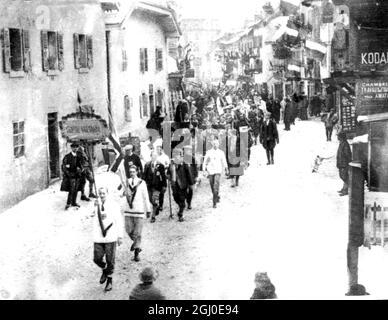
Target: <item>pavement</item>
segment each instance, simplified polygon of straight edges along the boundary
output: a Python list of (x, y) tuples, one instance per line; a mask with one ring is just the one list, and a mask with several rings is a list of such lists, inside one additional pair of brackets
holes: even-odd
[[(79, 210), (63, 211), (67, 195), (59, 191), (59, 183), (26, 199), (0, 215), (0, 299), (76, 299), (93, 300), (128, 299), (130, 290), (138, 283), (138, 275), (142, 268), (150, 265), (157, 269), (160, 275), (156, 283), (169, 299), (249, 299), (254, 289), (254, 276), (257, 271), (267, 272), (275, 286), (278, 299), (375, 299), (388, 298), (388, 253), (385, 247), (360, 248), (359, 282), (366, 286), (370, 296), (357, 298), (344, 297), (347, 288), (346, 250), (348, 227), (348, 197), (338, 197), (337, 192), (342, 186), (334, 162), (338, 141), (326, 142), (323, 124), (317, 120), (297, 122), (290, 132), (283, 131), (283, 126), (279, 125), (280, 143), (275, 150), (275, 165), (267, 167), (264, 149), (260, 146), (253, 146), (251, 164), (242, 177), (238, 188), (230, 188), (230, 181), (223, 178), (221, 185), (221, 202), (217, 209), (212, 209), (211, 192), (206, 178), (195, 191), (192, 210), (185, 212), (186, 222), (182, 223), (169, 219), (167, 194), (165, 207), (155, 224), (146, 223), (144, 230), (142, 260), (138, 263), (133, 262), (129, 248), (131, 243), (127, 235), (117, 253), (113, 292), (105, 293), (99, 283), (100, 271), (92, 262), (93, 251), (91, 214), (94, 204), (84, 202)], [(117, 176), (106, 172), (106, 166), (97, 170), (97, 184), (108, 186), (113, 198), (125, 205), (117, 190), (119, 180)], [(312, 165), (317, 155), (327, 158), (316, 173), (312, 173)], [(173, 213), (178, 208), (173, 204)]]

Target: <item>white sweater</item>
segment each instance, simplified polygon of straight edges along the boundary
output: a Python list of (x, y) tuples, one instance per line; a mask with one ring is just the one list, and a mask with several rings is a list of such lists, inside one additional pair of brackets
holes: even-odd
[(222, 174), (222, 172), (226, 167), (227, 169), (227, 163), (226, 159), (225, 154), (222, 150), (218, 149), (217, 150), (213, 149), (212, 149), (208, 151), (207, 150), (204, 160), (204, 165), (203, 170), (208, 172), (211, 175), (218, 174)]
[(95, 207), (93, 217), (93, 239), (94, 243), (109, 243), (116, 242), (119, 238), (123, 238), (124, 228), (123, 217), (121, 213), (119, 205), (112, 201), (107, 199), (104, 204), (104, 211), (102, 211), (101, 205), (100, 207), (102, 216), (104, 213), (107, 217), (103, 220), (103, 224), (105, 229), (112, 223), (113, 223), (112, 227), (107, 231), (106, 237), (103, 237), (100, 225), (99, 223), (97, 207)]
[[(137, 185), (141, 180), (142, 182), (137, 188), (136, 194), (133, 200), (133, 208), (131, 209), (127, 201), (126, 197), (124, 197), (125, 204), (124, 205), (124, 216), (136, 217), (145, 218), (145, 214), (152, 211), (151, 202), (150, 204), (149, 197), (147, 187), (145, 181), (142, 180), (136, 177), (134, 180), (134, 185)], [(132, 178), (128, 179), (128, 184), (132, 185)]]

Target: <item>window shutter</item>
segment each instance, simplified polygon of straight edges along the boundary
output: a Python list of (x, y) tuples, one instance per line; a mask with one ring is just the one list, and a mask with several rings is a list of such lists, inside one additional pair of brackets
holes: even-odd
[(146, 47), (144, 50), (144, 71), (147, 72), (148, 70), (148, 51)]
[(74, 57), (75, 69), (79, 69), (80, 67), (80, 49), (79, 38), (79, 34), (75, 34), (73, 35), (74, 49)]
[(31, 58), (30, 43), (29, 32), (28, 30), (24, 30), (22, 31), (23, 43), (23, 63), (24, 71), (27, 72), (31, 71)]
[(93, 58), (93, 40), (92, 36), (86, 36), (87, 48), (87, 65), (89, 69), (93, 68), (94, 63)]
[(157, 71), (159, 70), (158, 57), (159, 50), (157, 49), (155, 49), (155, 70)]
[(41, 37), (42, 55), (42, 67), (43, 71), (48, 71), (49, 69), (49, 60), (48, 62), (49, 57), (48, 38), (48, 32), (46, 31), (41, 31)]
[(11, 70), (11, 64), (10, 59), (11, 55), (10, 50), (10, 40), (9, 29), (3, 29), (2, 35), (3, 33), (3, 64), (4, 72), (9, 73)]
[(63, 33), (57, 33), (57, 37), (58, 55), (58, 69), (61, 71), (65, 70), (64, 69), (64, 46), (63, 37)]
[(142, 95), (140, 95), (139, 98), (139, 106), (140, 116), (141, 120), (143, 118), (142, 103), (143, 102)]
[(145, 71), (144, 62), (144, 52), (142, 48), (140, 48), (140, 72), (144, 73), (143, 72)]

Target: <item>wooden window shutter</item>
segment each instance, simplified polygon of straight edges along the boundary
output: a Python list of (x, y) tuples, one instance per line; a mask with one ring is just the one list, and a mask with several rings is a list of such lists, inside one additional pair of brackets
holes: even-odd
[(31, 58), (30, 41), (29, 32), (28, 30), (24, 30), (22, 31), (23, 43), (23, 63), (24, 71), (27, 72), (31, 71)]
[(148, 70), (148, 51), (146, 47), (144, 50), (144, 71), (147, 72)]
[(3, 68), (4, 72), (9, 73), (11, 70), (11, 64), (10, 59), (11, 55), (10, 50), (10, 38), (9, 29), (4, 29), (2, 30), (3, 40)]
[(79, 38), (79, 34), (75, 34), (73, 35), (74, 49), (74, 59), (75, 69), (79, 69), (80, 67), (80, 47)]
[(157, 49), (155, 49), (155, 70), (157, 71), (159, 70), (158, 65), (158, 56), (159, 50)]
[(94, 63), (93, 56), (93, 40), (92, 36), (86, 36), (87, 52), (87, 65), (89, 69), (93, 68)]
[(143, 118), (143, 113), (142, 109), (143, 111), (142, 105), (143, 99), (141, 94), (139, 97), (139, 104), (140, 118)]
[(143, 72), (145, 71), (144, 60), (144, 52), (142, 48), (140, 48), (140, 72), (144, 73)]
[(48, 32), (46, 31), (41, 31), (41, 37), (42, 55), (42, 67), (43, 71), (48, 71), (49, 69), (49, 57), (48, 38)]
[(61, 71), (65, 70), (64, 69), (64, 48), (63, 33), (57, 33), (57, 41), (58, 51), (58, 69)]

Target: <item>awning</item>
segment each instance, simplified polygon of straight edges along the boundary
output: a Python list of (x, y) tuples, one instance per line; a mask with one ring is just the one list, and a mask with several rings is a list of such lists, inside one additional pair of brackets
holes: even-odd
[(298, 37), (299, 33), (297, 30), (289, 28), (288, 26), (289, 16), (281, 16), (274, 19), (270, 22), (269, 30), (269, 34), (273, 34), (267, 39), (267, 42), (275, 42), (285, 34), (287, 34), (294, 37)]
[(227, 80), (226, 85), (229, 86), (236, 86), (237, 85), (237, 81), (235, 80)]
[(357, 121), (361, 123), (366, 123), (380, 121), (384, 121), (388, 120), (388, 113), (386, 112), (387, 113), (382, 113), (370, 115), (366, 115), (358, 116)]
[(306, 40), (306, 47), (312, 50), (318, 51), (319, 52), (323, 54), (326, 54), (327, 50), (328, 49), (324, 46), (316, 42), (308, 40)]
[(296, 65), (289, 64), (288, 66), (288, 70), (291, 71), (301, 72), (302, 68)]

